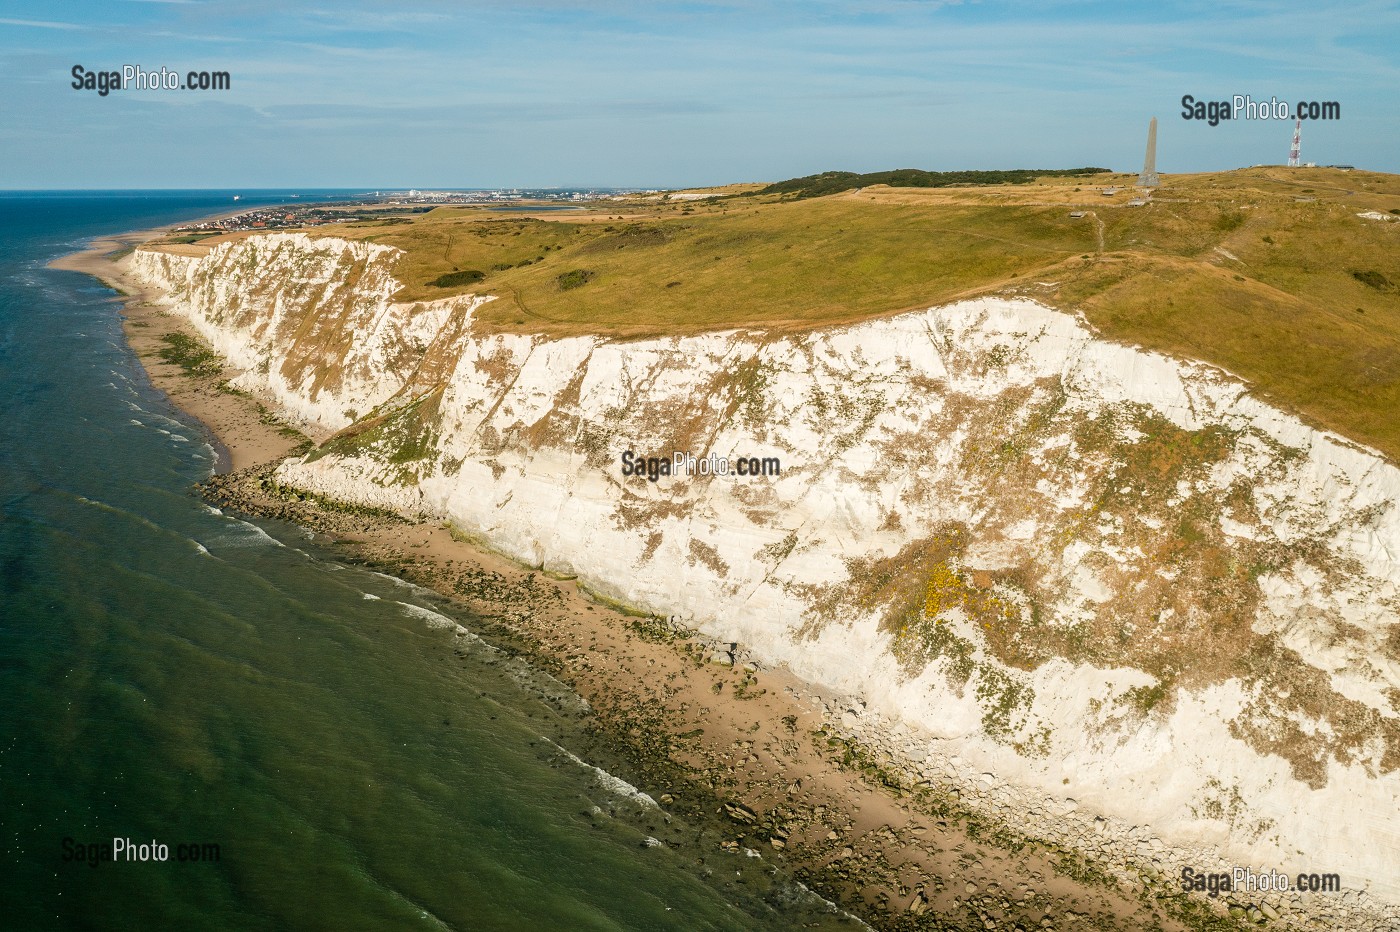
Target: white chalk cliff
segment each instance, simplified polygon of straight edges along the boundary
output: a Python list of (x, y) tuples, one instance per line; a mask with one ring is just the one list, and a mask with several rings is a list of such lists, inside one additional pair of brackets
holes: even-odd
[[(629, 342), (482, 334), (471, 318), (485, 296), (396, 305), (393, 248), (281, 233), (222, 245), (199, 259), (141, 250), (128, 260), (240, 370), (239, 383), (335, 438), (278, 471), (282, 482), (335, 497), (440, 518), (527, 564), (578, 575), (592, 589), (645, 611), (674, 616), (833, 691), (863, 699), (865, 719), (900, 724), (904, 750), (951, 780), (993, 773), (1012, 809), (1101, 815), (1161, 841), (1161, 871), (1175, 875), (1187, 854), (1224, 864), (1341, 874), (1349, 916), (1400, 916), (1400, 470), (1377, 455), (1272, 408), (1223, 371), (1100, 340), (1073, 316), (1024, 299), (983, 299), (795, 336), (742, 331)], [(777, 457), (780, 476), (623, 477), (620, 456), (629, 450), (645, 456)], [(1326, 913), (1344, 901), (1314, 893), (1279, 905)]]

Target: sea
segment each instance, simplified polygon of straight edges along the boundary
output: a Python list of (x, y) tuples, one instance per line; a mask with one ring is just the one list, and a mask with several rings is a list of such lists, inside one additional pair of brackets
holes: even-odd
[(569, 688), (492, 642), (483, 622), (429, 592), (342, 560), (295, 526), (245, 520), (208, 506), (194, 489), (218, 464), (214, 439), (152, 386), (122, 337), (120, 296), (91, 277), (47, 265), (98, 237), (262, 205), (328, 199), (356, 192), (225, 192), (0, 192), (0, 929), (738, 930), (860, 927), (795, 881), (773, 852), (723, 852), (719, 826), (685, 823), (652, 801), (662, 788), (635, 785), (589, 729), (586, 706)]

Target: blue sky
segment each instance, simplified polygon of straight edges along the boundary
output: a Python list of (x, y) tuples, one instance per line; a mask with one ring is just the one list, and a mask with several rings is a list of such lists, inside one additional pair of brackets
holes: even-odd
[[(0, 188), (283, 187), (676, 186), (784, 178), (828, 169), (1065, 167), (1092, 164), (1128, 171), (1140, 168), (1148, 118), (1159, 117), (1158, 166), (1166, 172), (1223, 169), (1285, 159), (1292, 127), (1283, 123), (1227, 123), (1213, 128), (1180, 118), (1182, 94), (1217, 100), (1234, 94), (1341, 102), (1342, 120), (1304, 126), (1303, 159), (1400, 172), (1400, 2), (1363, 2), (1332, 10), (1319, 3), (1207, 2), (939, 2), (931, 0), (693, 2), (412, 0), (400, 3), (233, 0), (73, 0), (65, 3), (0, 1)], [(105, 97), (70, 87), (75, 63), (91, 71), (139, 67), (231, 72), (229, 92), (117, 92)]]

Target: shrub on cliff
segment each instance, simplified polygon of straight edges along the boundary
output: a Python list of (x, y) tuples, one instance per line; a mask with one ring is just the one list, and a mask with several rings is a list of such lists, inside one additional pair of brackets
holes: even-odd
[(561, 291), (565, 291), (582, 286), (594, 278), (596, 274), (592, 271), (584, 269), (574, 269), (557, 276), (556, 280)]
[(473, 284), (485, 279), (485, 273), (478, 270), (461, 270), (444, 274), (428, 282), (429, 286), (444, 288)]
[(1388, 291), (1393, 289), (1394, 285), (1385, 275), (1375, 270), (1354, 270), (1351, 274), (1358, 281), (1370, 287), (1380, 291)]

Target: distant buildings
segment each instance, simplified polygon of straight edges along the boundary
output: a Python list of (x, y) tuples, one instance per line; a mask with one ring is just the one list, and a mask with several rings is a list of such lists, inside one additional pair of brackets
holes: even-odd
[(613, 189), (496, 190), (433, 192), (412, 189), (407, 192), (375, 192), (357, 199), (330, 203), (254, 208), (229, 217), (187, 224), (174, 228), (176, 232), (204, 232), (211, 233), (298, 228), (373, 219), (383, 219), (388, 215), (380, 208), (405, 204), (409, 208), (396, 213), (424, 213), (437, 206), (456, 205), (507, 205), (524, 201), (577, 203), (612, 198), (623, 192)]

